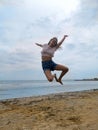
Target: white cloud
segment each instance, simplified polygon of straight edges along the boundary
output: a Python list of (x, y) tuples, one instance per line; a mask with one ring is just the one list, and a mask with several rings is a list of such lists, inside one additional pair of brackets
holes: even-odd
[(20, 5), (25, 1), (23, 0), (16, 0), (18, 1), (14, 0), (9, 0), (11, 1), (7, 0), (0, 0), (0, 5), (4, 6), (7, 5), (14, 5), (12, 6), (16, 5), (14, 6), (19, 5)]
[(30, 0), (29, 1), (25, 0), (24, 2), (25, 4), (25, 8), (29, 9), (31, 12), (31, 10), (35, 10), (36, 12), (33, 13), (39, 13), (41, 14), (37, 16), (40, 16), (42, 14), (44, 17), (47, 13), (47, 15), (51, 15), (55, 13), (55, 14), (61, 12), (66, 14), (64, 15), (68, 15), (69, 16), (72, 12), (77, 10), (79, 4), (79, 0), (70, 0), (72, 1), (68, 0), (64, 1), (66, 0), (59, 1), (61, 0), (56, 1), (58, 0), (51, 1), (53, 0), (46, 0), (48, 1), (44, 0), (40, 0), (42, 1), (40, 3), (39, 0), (34, 1)]

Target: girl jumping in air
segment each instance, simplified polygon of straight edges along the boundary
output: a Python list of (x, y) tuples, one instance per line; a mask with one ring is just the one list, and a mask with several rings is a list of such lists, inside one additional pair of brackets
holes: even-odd
[[(52, 82), (55, 77), (55, 80), (63, 85), (62, 81), (62, 77), (68, 72), (68, 67), (58, 64), (57, 64), (52, 60), (52, 56), (53, 57), (56, 50), (58, 50), (58, 47), (59, 49), (61, 45), (64, 41), (68, 35), (63, 35), (65, 36), (61, 39), (62, 40), (58, 42), (58, 39), (55, 37), (54, 37), (51, 39), (50, 40), (48, 44), (42, 44), (44, 45), (37, 43), (35, 43), (36, 45), (42, 47), (41, 55), (42, 61), (42, 67), (45, 74), (48, 80), (48, 81)], [(51, 71), (55, 71), (53, 70), (61, 71), (61, 73), (59, 77), (58, 79), (56, 75), (57, 74), (52, 75)]]

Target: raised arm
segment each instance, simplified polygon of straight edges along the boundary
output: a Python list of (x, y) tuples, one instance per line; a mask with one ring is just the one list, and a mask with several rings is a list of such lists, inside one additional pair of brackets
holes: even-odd
[(34, 43), (38, 46), (43, 47), (43, 45), (38, 43)]
[(67, 37), (69, 36), (67, 35), (63, 35), (65, 36), (61, 39), (62, 40), (58, 42), (58, 48), (59, 48), (66, 38)]

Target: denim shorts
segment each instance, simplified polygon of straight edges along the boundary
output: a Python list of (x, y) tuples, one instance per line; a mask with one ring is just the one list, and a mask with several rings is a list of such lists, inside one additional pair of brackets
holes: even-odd
[(47, 70), (54, 71), (56, 66), (58, 65), (51, 60), (48, 61), (42, 61), (42, 67), (44, 71)]

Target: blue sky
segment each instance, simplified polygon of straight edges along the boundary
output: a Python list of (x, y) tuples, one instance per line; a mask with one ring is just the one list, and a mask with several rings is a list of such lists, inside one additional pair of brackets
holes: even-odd
[[(62, 64), (68, 66), (70, 71), (63, 79), (72, 79), (91, 78), (98, 77), (98, 0), (35, 0), (0, 0), (0, 80), (23, 79), (31, 80), (40, 79), (46, 79), (43, 73), (41, 66), (41, 57), (40, 53), (41, 49), (34, 44), (37, 42), (43, 44), (48, 42), (52, 37), (57, 36), (59, 41), (65, 33), (69, 35), (69, 36), (64, 42), (61, 50), (59, 50), (55, 53), (54, 62)], [(58, 71), (56, 75), (59, 75)]]

